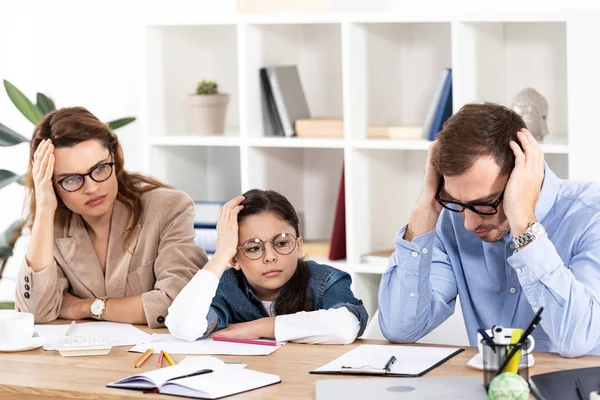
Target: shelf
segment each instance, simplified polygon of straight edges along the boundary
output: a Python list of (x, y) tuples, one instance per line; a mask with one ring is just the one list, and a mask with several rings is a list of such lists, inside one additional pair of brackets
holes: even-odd
[(189, 194), (196, 201), (215, 201), (226, 202), (241, 193), (240, 162), (240, 147), (234, 147), (159, 146), (150, 147), (151, 171), (150, 175)]
[(388, 149), (411, 150), (416, 150), (427, 151), (432, 142), (427, 140), (409, 140), (387, 139), (364, 139), (362, 140), (356, 140), (352, 142), (352, 147), (358, 149)]
[(247, 143), (252, 147), (270, 147), (293, 148), (321, 148), (325, 149), (332, 148), (339, 149), (344, 147), (344, 140), (337, 138), (303, 138), (293, 137), (289, 138), (275, 137), (262, 137), (258, 138), (250, 138)]
[(241, 30), (245, 39), (242, 52), (245, 58), (242, 74), (247, 86), (245, 101), (248, 110), (247, 117), (250, 137), (260, 137), (272, 135), (273, 129), (267, 117), (268, 111), (264, 104), (263, 93), (259, 75), (260, 68), (267, 67), (296, 65), (311, 117), (314, 116), (342, 117), (343, 109), (341, 34), (341, 25), (333, 23), (313, 23), (307, 24), (300, 23), (296, 24), (246, 24)]
[(237, 25), (171, 26), (146, 26), (144, 31), (145, 43), (144, 53), (145, 73), (143, 84), (144, 98), (147, 108), (147, 128), (149, 136), (158, 137), (174, 132), (194, 132), (194, 115), (188, 103), (189, 96), (195, 92), (198, 82), (205, 79), (216, 81), (220, 92), (229, 94), (226, 118), (226, 130), (230, 131), (239, 126), (237, 33)]
[(231, 147), (235, 147), (240, 145), (239, 131), (233, 131), (231, 132), (227, 132), (223, 135), (202, 136), (193, 134), (185, 135), (170, 135), (151, 137), (148, 139), (151, 146), (200, 146)]
[(349, 266), (349, 271), (350, 269), (353, 273), (368, 274), (377, 274), (382, 275), (387, 269), (387, 265), (371, 264), (357, 264)]

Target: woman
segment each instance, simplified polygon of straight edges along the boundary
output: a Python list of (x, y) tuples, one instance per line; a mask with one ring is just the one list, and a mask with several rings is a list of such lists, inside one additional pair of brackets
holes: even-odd
[(116, 135), (103, 123), (87, 110), (79, 107), (61, 109), (44, 117), (36, 127), (31, 141), (30, 160), (26, 183), (28, 190), (28, 225), (31, 235), (26, 257), (19, 273), (16, 304), (21, 311), (32, 312), (37, 323), (49, 322), (57, 318), (72, 319), (92, 318), (111, 321), (148, 325), (152, 328), (162, 327), (171, 302), (192, 277), (208, 261), (205, 252), (194, 244), (194, 204), (190, 197), (148, 177), (127, 172), (124, 168), (124, 156)]

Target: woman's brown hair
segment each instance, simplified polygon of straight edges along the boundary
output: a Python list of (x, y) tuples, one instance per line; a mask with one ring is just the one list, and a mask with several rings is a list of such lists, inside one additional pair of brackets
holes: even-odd
[(520, 145), (517, 135), (518, 130), (527, 127), (521, 116), (514, 111), (502, 105), (491, 103), (478, 104), (474, 103), (465, 105), (454, 115), (447, 120), (437, 138), (437, 145), (432, 155), (432, 163), (443, 176), (455, 176), (460, 175), (468, 171), (480, 157), (491, 156), (500, 167), (502, 175), (510, 174), (515, 165), (515, 158), (513, 152), (509, 146), (511, 140)]
[[(71, 147), (88, 140), (98, 140), (103, 146), (109, 150), (114, 160), (114, 168), (118, 184), (117, 200), (121, 201), (128, 210), (128, 216), (124, 248), (128, 249), (132, 234), (140, 219), (142, 210), (141, 195), (157, 188), (171, 187), (158, 181), (140, 174), (130, 173), (124, 169), (124, 155), (117, 136), (108, 126), (83, 107), (74, 107), (70, 108), (63, 108), (47, 115), (35, 127), (30, 144), (30, 153), (29, 166), (25, 181), (25, 185), (28, 191), (26, 202), (29, 210), (26, 220), (27, 225), (31, 230), (36, 212), (35, 188), (32, 173), (34, 154), (41, 142), (46, 139), (51, 139), (55, 148)], [(59, 213), (67, 211), (64, 204), (57, 194), (58, 207), (57, 218)]]
[[(238, 213), (238, 224), (242, 222), (244, 218), (251, 215), (269, 212), (276, 214), (281, 220), (289, 224), (295, 231), (296, 237), (300, 238), (299, 225), (299, 219), (295, 210), (291, 204), (283, 195), (271, 190), (265, 190), (253, 189), (243, 194), (245, 200), (240, 204), (245, 207)], [(302, 311), (310, 311), (314, 310), (313, 304), (307, 292), (308, 284), (310, 277), (310, 270), (307, 262), (302, 259), (298, 259), (296, 271), (289, 281), (285, 285), (284, 289), (280, 295), (276, 300), (274, 310), (276, 315), (282, 315), (291, 314)]]

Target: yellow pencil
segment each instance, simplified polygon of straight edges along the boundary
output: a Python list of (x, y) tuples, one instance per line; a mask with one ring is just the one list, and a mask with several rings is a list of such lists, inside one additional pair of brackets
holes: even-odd
[(167, 351), (163, 351), (164, 356), (167, 360), (171, 366), (175, 365), (175, 364), (170, 356)]
[[(506, 366), (504, 372), (511, 372), (517, 374), (521, 356), (521, 350), (518, 350), (509, 361)], [(511, 344), (516, 344), (520, 341), (523, 331), (522, 329), (514, 328), (512, 333), (511, 340)]]
[(143, 353), (136, 360), (133, 364), (134, 369), (135, 368), (138, 368), (152, 355), (154, 350), (151, 348), (149, 348)]

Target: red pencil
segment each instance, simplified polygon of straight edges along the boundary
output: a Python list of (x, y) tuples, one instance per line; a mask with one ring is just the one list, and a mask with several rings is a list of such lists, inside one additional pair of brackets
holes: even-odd
[(215, 341), (230, 342), (237, 343), (250, 344), (259, 345), (274, 346), (278, 346), (277, 342), (275, 341), (266, 341), (258, 340), (240, 339), (233, 338), (217, 337), (213, 337), (211, 338)]
[(160, 368), (162, 367), (162, 362), (164, 353), (163, 350), (161, 350), (159, 356), (158, 362), (157, 363), (157, 367)]

